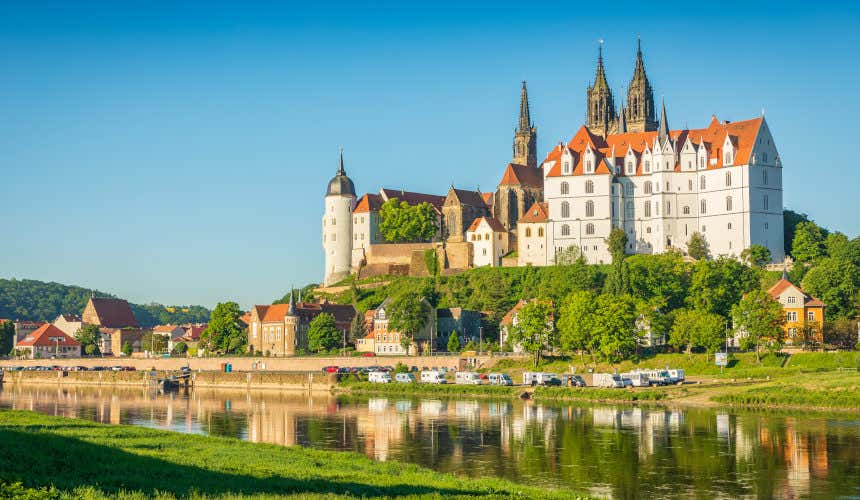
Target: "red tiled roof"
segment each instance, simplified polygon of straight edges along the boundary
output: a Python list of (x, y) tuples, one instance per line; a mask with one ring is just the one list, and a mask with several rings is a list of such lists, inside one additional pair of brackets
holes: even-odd
[(94, 308), (99, 319), (99, 325), (110, 328), (137, 327), (138, 325), (128, 302), (122, 299), (106, 298), (97, 298), (93, 297), (90, 300)]
[(156, 333), (169, 333), (174, 331), (174, 330), (179, 327), (175, 325), (171, 325), (167, 324), (169, 325), (158, 325), (153, 328), (153, 332)]
[(543, 177), (541, 169), (513, 163), (509, 163), (506, 167), (505, 171), (499, 185), (524, 185), (538, 187), (543, 187)]
[(198, 340), (203, 332), (209, 325), (191, 325), (186, 331), (184, 336), (189, 338), (193, 340)]
[(547, 222), (548, 218), (548, 205), (544, 202), (535, 202), (532, 206), (517, 222), (530, 223), (538, 223)]
[(376, 194), (371, 194), (369, 193), (362, 196), (357, 203), (353, 211), (355, 213), (378, 212), (383, 202), (381, 195)]
[(783, 292), (790, 287), (796, 288), (804, 297), (804, 305), (808, 307), (826, 307), (826, 305), (818, 299), (814, 298), (809, 295), (798, 286), (795, 285), (787, 279), (782, 278), (773, 285), (768, 291), (772, 298), (777, 299)]
[(489, 192), (485, 193), (481, 193), (483, 198), (486, 205), (491, 206), (493, 205), (494, 199), (494, 194), (496, 194), (492, 192)]
[(50, 346), (81, 347), (81, 343), (64, 333), (63, 331), (51, 324), (46, 323), (33, 332), (29, 334), (16, 344), (16, 346), (41, 346), (45, 347)]
[(467, 230), (468, 231), (475, 231), (480, 225), (482, 221), (486, 221), (487, 223), (494, 232), (505, 232), (507, 231), (503, 225), (499, 221), (492, 217), (480, 217), (475, 219)]

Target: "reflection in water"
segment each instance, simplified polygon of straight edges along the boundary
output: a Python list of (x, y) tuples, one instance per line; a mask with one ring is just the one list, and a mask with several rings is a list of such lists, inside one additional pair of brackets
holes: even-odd
[(439, 470), (475, 476), (499, 476), (526, 483), (584, 490), (596, 495), (622, 498), (672, 496), (759, 497), (818, 498), (860, 494), (860, 421), (808, 416), (782, 416), (767, 412), (702, 409), (674, 409), (621, 406), (544, 405), (520, 401), (483, 401), (444, 399), (413, 399), (401, 397), (337, 398), (332, 396), (213, 390), (201, 390), (161, 396), (144, 389), (51, 387), (6, 385), (0, 393), (0, 407), (33, 410), (54, 415), (245, 439), (251, 441), (360, 452), (375, 459), (413, 462)]

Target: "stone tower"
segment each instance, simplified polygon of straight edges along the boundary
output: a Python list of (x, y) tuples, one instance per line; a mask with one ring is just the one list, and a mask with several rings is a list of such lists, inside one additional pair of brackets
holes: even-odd
[(587, 89), (587, 113), (586, 124), (589, 130), (596, 135), (605, 136), (610, 133), (614, 132), (617, 123), (612, 93), (609, 87), (605, 74), (602, 56), (602, 41), (599, 47), (598, 62), (595, 80), (593, 85)]
[(653, 90), (647, 77), (644, 65), (641, 48), (641, 41), (637, 41), (637, 53), (634, 71), (628, 90), (626, 110), (626, 127), (628, 131), (633, 132), (652, 131), (657, 130), (656, 116), (653, 95)]
[(534, 127), (530, 119), (530, 112), (526, 84), (524, 80), (522, 84), (520, 108), (518, 127), (515, 131), (513, 145), (513, 156), (512, 163), (533, 167), (537, 167), (536, 134), (536, 127)]
[(287, 313), (286, 314), (284, 320), (284, 340), (283, 353), (290, 356), (295, 355), (297, 346), (299, 318), (296, 312), (296, 305), (294, 299), (293, 291), (291, 289)]
[(342, 280), (351, 273), (352, 238), (352, 212), (356, 199), (354, 185), (352, 181), (346, 174), (344, 167), (342, 149), (339, 155), (339, 166), (336, 174), (329, 182), (325, 199), (325, 212), (322, 219), (323, 241), (323, 246), (325, 253), (325, 267), (324, 284), (327, 286)]

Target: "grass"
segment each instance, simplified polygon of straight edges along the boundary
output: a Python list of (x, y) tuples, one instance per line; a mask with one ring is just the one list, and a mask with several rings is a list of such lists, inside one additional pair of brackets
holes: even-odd
[(822, 374), (804, 374), (788, 379), (778, 379), (746, 389), (712, 396), (711, 400), (716, 402), (747, 406), (783, 406), (797, 408), (818, 408), (860, 411), (860, 374), (855, 372), (835, 373), (831, 372)]
[(574, 493), (520, 485), (500, 479), (470, 479), (431, 471), (411, 464), (374, 462), (362, 455), (246, 442), (234, 439), (184, 434), (138, 427), (100, 424), (82, 420), (42, 415), (33, 412), (0, 410), (0, 498), (161, 498), (265, 499), (271, 498), (570, 498)]
[(538, 387), (535, 392), (535, 400), (571, 400), (594, 401), (610, 401), (614, 402), (621, 401), (627, 402), (648, 401), (659, 401), (668, 398), (668, 391), (661, 389), (639, 389), (631, 390), (596, 388), (578, 388), (556, 387)]
[(510, 398), (522, 393), (524, 388), (520, 387), (487, 385), (424, 384), (412, 383), (408, 384), (402, 383), (395, 383), (383, 384), (364, 382), (357, 382), (344, 385), (353, 394), (381, 394), (404, 395), (429, 395), (452, 396), (458, 395), (480, 397)]

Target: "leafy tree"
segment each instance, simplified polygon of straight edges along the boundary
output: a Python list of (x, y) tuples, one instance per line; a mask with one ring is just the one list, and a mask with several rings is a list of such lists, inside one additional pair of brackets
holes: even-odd
[(543, 349), (555, 347), (556, 339), (551, 306), (546, 301), (534, 300), (524, 305), (518, 312), (515, 324), (511, 326), (509, 338), (512, 344), (521, 346), (523, 350), (534, 354), (534, 366), (538, 367)]
[(605, 241), (613, 261), (614, 262), (622, 260), (626, 257), (626, 252), (628, 241), (627, 233), (622, 228), (613, 228)]
[(401, 362), (398, 362), (394, 368), (394, 372), (397, 373), (408, 373), (409, 369), (407, 365)]
[(597, 347), (594, 322), (595, 314), (596, 295), (589, 291), (574, 291), (563, 300), (559, 309), (559, 317), (557, 322), (559, 342), (561, 348), (568, 351), (579, 351), (581, 355), (587, 351), (593, 357)]
[(663, 254), (649, 255), (631, 255), (625, 261), (628, 267), (629, 283), (631, 294), (646, 301), (657, 299), (665, 303), (665, 307), (669, 310), (674, 310), (683, 306), (690, 285), (689, 266), (683, 262), (680, 254), (673, 252)]
[(792, 255), (797, 262), (804, 263), (810, 263), (824, 255), (825, 251), (824, 242), (825, 234), (822, 228), (813, 222), (808, 221), (798, 223), (796, 228), (792, 245)]
[(757, 359), (760, 363), (760, 350), (762, 346), (779, 348), (782, 337), (782, 328), (785, 321), (785, 317), (782, 306), (766, 292), (760, 289), (756, 289), (743, 296), (739, 303), (732, 307), (732, 315), (735, 329), (741, 339), (741, 348), (746, 349), (754, 348)]
[(710, 258), (710, 250), (707, 241), (701, 233), (697, 232), (693, 232), (687, 243), (687, 252), (689, 256), (697, 260), (704, 260)]
[(726, 341), (725, 320), (722, 316), (713, 313), (688, 309), (675, 310), (675, 317), (668, 342), (677, 349), (687, 346), (704, 350), (709, 354), (719, 351)]
[(0, 355), (10, 353), (13, 349), (15, 341), (15, 333), (13, 321), (6, 320), (4, 321), (0, 321)]
[(636, 324), (636, 301), (628, 295), (617, 296), (604, 294), (599, 296), (596, 301), (594, 323), (595, 331), (598, 337), (597, 346), (599, 353), (606, 359), (612, 362), (622, 359), (635, 351), (637, 345)]
[(175, 344), (173, 349), (172, 354), (177, 356), (181, 356), (187, 353), (188, 351), (188, 347), (186, 343), (182, 342), (179, 342)]
[(743, 261), (754, 267), (761, 268), (770, 262), (772, 258), (770, 250), (766, 247), (762, 245), (754, 244), (742, 251), (740, 256)]
[(792, 251), (792, 245), (794, 238), (797, 225), (802, 222), (808, 222), (809, 218), (806, 214), (795, 212), (791, 210), (784, 210), (784, 251), (786, 255), (791, 255)]
[(447, 351), (452, 353), (456, 352), (460, 352), (460, 344), (459, 335), (457, 331), (452, 331), (449, 336), (447, 343)]
[(437, 255), (435, 249), (426, 249), (423, 255), (425, 266), (429, 275), (435, 279), (438, 278), (439, 270), (439, 264)]
[(827, 306), (827, 315), (832, 318), (853, 317), (856, 313), (858, 286), (860, 286), (860, 269), (849, 260), (833, 258), (823, 258), (807, 272), (802, 281), (802, 288), (809, 294), (823, 301)]
[(216, 308), (212, 311), (208, 325), (201, 335), (201, 343), (210, 351), (215, 351), (225, 353), (233, 353), (241, 351), (247, 343), (247, 333), (239, 319), (242, 313), (237, 302), (217, 303)]
[(122, 344), (121, 348), (122, 352), (125, 356), (129, 356), (133, 353), (133, 349), (130, 343), (131, 342), (126, 341)]
[(476, 341), (470, 339), (463, 347), (462, 351), (478, 351), (479, 349), (479, 344), (475, 342)]
[(387, 242), (403, 242), (430, 241), (436, 234), (438, 229), (436, 212), (430, 204), (425, 202), (415, 205), (410, 205), (395, 198), (391, 198), (382, 205), (379, 213), (380, 217), (379, 230)]
[(580, 248), (577, 246), (571, 245), (556, 252), (554, 256), (554, 265), (571, 265), (581, 258), (583, 258)]
[(841, 260), (849, 261), (860, 267), (860, 238), (855, 238), (854, 240), (850, 240), (843, 234), (839, 232), (834, 232), (827, 235), (824, 245), (825, 245), (826, 253), (829, 257)]
[(823, 335), (825, 343), (843, 349), (850, 349), (854, 347), (857, 342), (858, 321), (844, 318), (839, 318), (835, 320), (826, 322), (824, 329)]
[(365, 322), (364, 315), (359, 313), (358, 308), (354, 306), (356, 312), (352, 320), (350, 325), (349, 336), (349, 341), (354, 342), (359, 339), (364, 338), (367, 334)]
[(311, 320), (308, 329), (308, 344), (309, 350), (316, 352), (327, 351), (335, 348), (341, 344), (341, 333), (337, 328), (336, 320), (331, 314), (325, 313), (321, 313)]
[(715, 260), (703, 260), (696, 263), (693, 267), (690, 286), (686, 301), (691, 308), (714, 313), (729, 317), (733, 305), (738, 303), (743, 294), (759, 287), (760, 279), (757, 271), (733, 259), (725, 257), (721, 257)]
[(617, 295), (625, 294), (629, 292), (629, 283), (628, 268), (625, 264), (626, 250), (628, 239), (625, 231), (620, 228), (613, 228), (605, 241), (612, 257), (612, 264), (605, 285), (605, 290), (609, 293)]
[(84, 325), (75, 335), (76, 340), (81, 343), (82, 349), (83, 352), (88, 355), (95, 355), (100, 354), (99, 347), (99, 340), (101, 336), (101, 333), (97, 325)]
[(388, 308), (387, 312), (389, 319), (389, 329), (395, 331), (401, 332), (401, 343), (404, 347), (408, 347), (413, 341), (415, 336), (420, 330), (426, 326), (431, 310), (427, 302), (420, 296), (415, 293), (407, 292), (394, 297)]
[(141, 339), (141, 345), (143, 350), (148, 350), (154, 353), (161, 353), (167, 351), (168, 339), (163, 335), (155, 334), (152, 332), (146, 332)]

